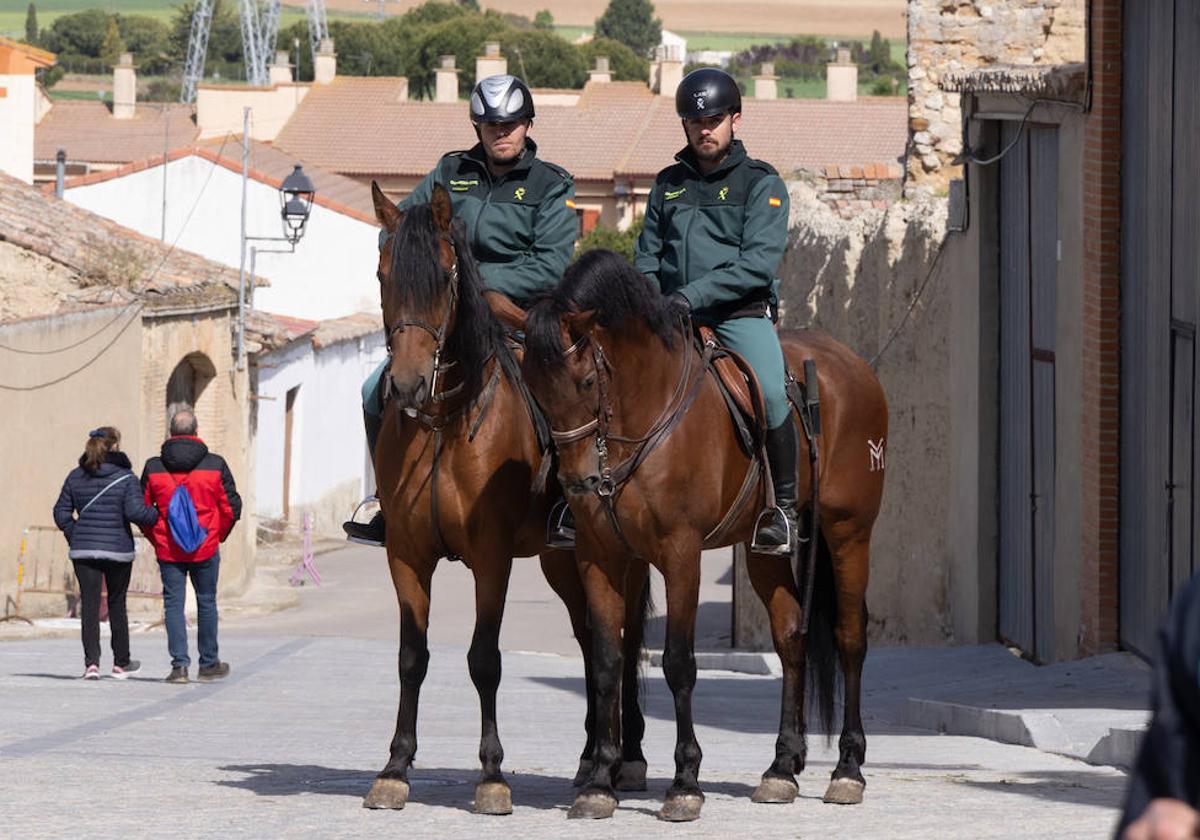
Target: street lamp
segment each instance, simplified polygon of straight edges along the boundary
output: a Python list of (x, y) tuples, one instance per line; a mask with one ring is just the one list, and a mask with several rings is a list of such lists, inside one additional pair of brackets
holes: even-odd
[[(279, 187), (280, 213), (284, 236), (252, 236), (247, 234), (247, 201), (250, 107), (245, 107), (242, 140), (242, 177), (240, 255), (237, 346), (237, 370), (243, 370), (245, 366), (245, 312), (247, 305), (246, 245), (248, 241), (286, 242), (289, 248), (265, 248), (260, 250), (270, 253), (294, 253), (296, 246), (304, 234), (316, 193), (313, 183), (298, 163)], [(259, 248), (252, 246), (250, 250), (250, 300), (252, 297), (256, 258)]]
[(310, 214), (315, 193), (315, 189), (311, 181), (303, 171), (300, 164), (296, 164), (292, 172), (283, 182), (280, 188), (281, 214), (284, 225), (284, 238), (294, 246), (304, 234), (304, 229)]

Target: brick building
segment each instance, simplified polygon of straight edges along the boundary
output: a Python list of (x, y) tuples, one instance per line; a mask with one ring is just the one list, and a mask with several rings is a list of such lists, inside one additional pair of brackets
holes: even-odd
[(987, 3), (910, 1), (910, 135), (908, 191), (951, 191), (951, 228), (942, 256), (956, 338), (951, 349), (956, 487), (951, 520), (956, 523), (951, 574), (955, 633), (961, 640), (1003, 638), (1043, 662), (1121, 648), (1147, 653), (1170, 596), (1195, 570), (1197, 446), (1195, 327), (1200, 309), (1200, 245), (1194, 231), (1199, 206), (1187, 182), (1200, 163), (1193, 142), (1200, 125), (1192, 82), (1200, 68), (1200, 19), (1186, 0), (991, 0)]

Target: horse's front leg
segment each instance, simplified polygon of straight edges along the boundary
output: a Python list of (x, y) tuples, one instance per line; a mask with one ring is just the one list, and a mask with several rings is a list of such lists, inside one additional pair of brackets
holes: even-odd
[(400, 689), (396, 728), (391, 744), (389, 760), (377, 777), (362, 804), (367, 808), (403, 809), (407, 803), (409, 792), (408, 773), (417, 749), (416, 727), (420, 689), (427, 672), (429, 657), (427, 638), (431, 579), (437, 560), (429, 560), (415, 567), (402, 560), (389, 547), (389, 566), (400, 609), (400, 641), (398, 661)]
[(610, 818), (618, 805), (613, 785), (621, 757), (621, 730), (620, 689), (622, 678), (622, 648), (621, 631), (625, 616), (624, 579), (628, 558), (620, 551), (612, 552), (594, 543), (582, 526), (578, 532), (577, 562), (587, 598), (591, 645), (591, 673), (594, 744), (589, 778), (568, 812), (568, 818)]
[(674, 698), (677, 732), (675, 755), (676, 772), (659, 814), (660, 819), (673, 822), (696, 820), (699, 816), (705, 798), (697, 782), (702, 752), (695, 735), (692, 707), (692, 696), (696, 680), (696, 665), (694, 651), (695, 622), (699, 595), (700, 542), (694, 533), (665, 538), (657, 565), (663, 573), (666, 586), (667, 625), (663, 659), (664, 675)]
[(481, 776), (475, 792), (475, 813), (502, 815), (512, 813), (511, 790), (500, 769), (504, 755), (498, 732), (496, 709), (496, 698), (501, 676), (501, 656), (499, 648), (499, 637), (512, 562), (511, 550), (506, 547), (488, 554), (477, 554), (468, 558), (475, 578), (476, 624), (468, 656), (469, 673), (479, 695), (481, 711), (481, 739), (479, 753), (481, 764)]
[(624, 632), (622, 638), (623, 647), (622, 706), (622, 758), (616, 781), (616, 789), (626, 791), (646, 791), (647, 762), (641, 746), (645, 730), (645, 720), (640, 706), (639, 673), (644, 635), (645, 616), (649, 597), (649, 567), (647, 563), (634, 561), (629, 564), (625, 588), (626, 611)]

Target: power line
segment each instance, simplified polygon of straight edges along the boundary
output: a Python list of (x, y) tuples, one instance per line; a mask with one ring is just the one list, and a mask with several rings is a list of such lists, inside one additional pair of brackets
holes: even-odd
[[(60, 383), (89, 367), (103, 356), (125, 332), (134, 321), (138, 319), (139, 312), (135, 311), (133, 316), (129, 318), (119, 331), (94, 355), (81, 365), (70, 371), (52, 380), (34, 385), (24, 386), (16, 386), (0, 384), (0, 390), (23, 392), (38, 390)], [(134, 304), (140, 304), (139, 300)], [(122, 312), (130, 308), (126, 307)]]
[(931, 265), (909, 304), (900, 322), (894, 327), (881, 347), (868, 362), (869, 366), (874, 370), (877, 364), (903, 329), (940, 263), (942, 255), (950, 238), (951, 232), (947, 232), (939, 244), (937, 252)]

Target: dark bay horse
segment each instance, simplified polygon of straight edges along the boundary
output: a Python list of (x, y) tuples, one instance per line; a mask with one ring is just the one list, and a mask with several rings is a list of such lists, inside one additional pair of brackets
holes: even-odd
[[(697, 778), (702, 754), (693, 729), (691, 699), (696, 680), (694, 637), (701, 549), (748, 541), (765, 491), (722, 529), (750, 467), (714, 377), (707, 373), (696, 348), (659, 293), (626, 260), (608, 252), (590, 252), (569, 268), (557, 291), (529, 311), (525, 378), (551, 419), (559, 449), (559, 475), (577, 519), (577, 555), (592, 622), (594, 706), (597, 724), (593, 774), (571, 808), (573, 817), (610, 817), (618, 802), (608, 779), (621, 747), (619, 696), (622, 670), (620, 628), (626, 601), (620, 585), (631, 567), (652, 563), (665, 576), (668, 627), (662, 667), (674, 698), (677, 728), (676, 773), (659, 816), (669, 820), (697, 819), (704, 799)], [(805, 668), (812, 677), (823, 730), (831, 734), (838, 658), (844, 685), (844, 711), (838, 761), (824, 800), (844, 804), (860, 803), (865, 782), (861, 773), (866, 747), (860, 712), (861, 674), (866, 648), (868, 557), (871, 531), (880, 506), (883, 484), (881, 453), (887, 431), (887, 408), (882, 388), (865, 362), (833, 338), (814, 332), (783, 332), (780, 337), (791, 370), (801, 371), (805, 359), (815, 360), (821, 400), (819, 546), (809, 629), (803, 633), (802, 598), (789, 561), (751, 554), (747, 566), (754, 589), (768, 609), (773, 642), (783, 664), (782, 707), (775, 756), (752, 799), (761, 802), (791, 802), (799, 792), (794, 775), (803, 769), (806, 757)], [(809, 471), (800, 468), (798, 499), (810, 499)], [(809, 444), (802, 434), (802, 464)]]
[[(543, 551), (549, 503), (544, 495), (530, 492), (543, 460), (530, 410), (518, 386), (519, 370), (500, 324), (486, 300), (462, 221), (453, 218), (449, 195), (439, 185), (430, 202), (402, 214), (373, 183), (374, 208), (385, 233), (378, 269), (389, 364), (385, 377), (386, 407), (374, 459), (379, 499), (387, 521), (386, 552), (400, 611), (399, 706), (389, 759), (364, 800), (364, 807), (403, 809), (409, 794), (408, 772), (417, 749), (416, 728), (419, 695), (429, 659), (427, 636), (432, 575), (441, 557), (459, 559), (471, 569), (475, 583), (476, 624), (468, 655), (469, 674), (479, 694), (482, 716), (481, 777), (475, 791), (475, 811), (500, 815), (512, 811), (511, 793), (500, 767), (503, 757), (496, 719), (496, 695), (501, 673), (499, 635), (513, 556), (539, 555), (548, 582), (567, 607), (573, 631), (585, 656), (585, 679), (592, 679), (584, 592), (571, 553)], [(643, 727), (636, 686), (636, 661), (641, 644), (646, 579), (630, 580), (631, 598), (625, 628), (625, 652), (633, 663), (625, 698), (627, 746), (616, 779), (624, 789), (644, 789), (646, 766), (640, 745)], [(590, 708), (585, 725), (589, 736), (580, 760), (580, 778), (590, 775), (594, 726)]]

